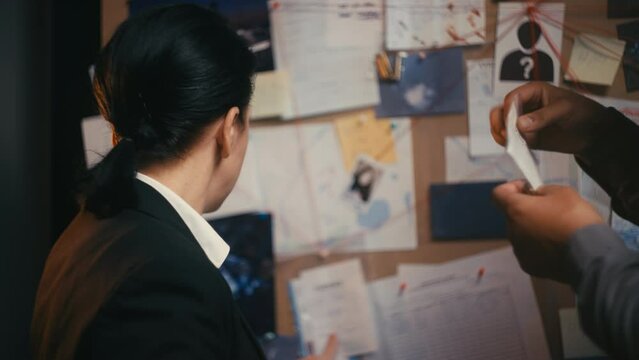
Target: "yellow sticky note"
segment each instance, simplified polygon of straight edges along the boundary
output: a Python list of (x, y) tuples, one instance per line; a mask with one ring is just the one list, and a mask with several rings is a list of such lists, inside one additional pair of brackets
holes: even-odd
[(358, 156), (362, 155), (366, 155), (381, 163), (393, 163), (397, 161), (395, 146), (392, 130), (392, 122), (387, 119), (376, 119), (373, 111), (368, 111), (351, 116), (340, 118), (335, 121), (338, 137), (341, 144), (344, 163), (346, 170), (351, 171)]
[(569, 65), (569, 72), (564, 75), (566, 80), (608, 86), (614, 82), (615, 76), (622, 58), (625, 45), (625, 42), (615, 38), (605, 37), (589, 34), (581, 34), (575, 37), (575, 38)]

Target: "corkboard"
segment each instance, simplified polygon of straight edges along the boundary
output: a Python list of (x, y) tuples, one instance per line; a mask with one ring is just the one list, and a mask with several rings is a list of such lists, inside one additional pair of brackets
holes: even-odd
[[(416, 200), (419, 244), (418, 249), (411, 251), (353, 254), (332, 254), (325, 259), (313, 254), (279, 262), (276, 267), (276, 297), (277, 329), (280, 334), (289, 335), (295, 333), (294, 324), (288, 296), (287, 283), (304, 269), (355, 257), (361, 259), (367, 279), (371, 280), (395, 274), (397, 265), (401, 263), (439, 263), (506, 246), (508, 242), (502, 239), (479, 241), (433, 242), (430, 237), (428, 198), (428, 186), (434, 182), (443, 182), (445, 178), (444, 141), (446, 136), (468, 135), (467, 117), (463, 114), (417, 118), (412, 118)], [(568, 58), (572, 47), (574, 32), (589, 32), (603, 35), (616, 36), (615, 25), (632, 19), (614, 20), (606, 18), (607, 2), (602, 0), (567, 0), (565, 23), (572, 29), (564, 32), (562, 54)], [(558, 308), (574, 306), (574, 294), (569, 287), (555, 282), (539, 279), (532, 279), (553, 359), (562, 359), (562, 353), (558, 312)], [(128, 12), (125, 0), (102, 0), (102, 44), (106, 43), (119, 24), (126, 18)], [(639, 100), (639, 91), (629, 95), (625, 90), (623, 70), (619, 69), (613, 86), (607, 88), (599, 87), (586, 87), (589, 91), (598, 95)], [(478, 47), (471, 47), (464, 50), (466, 59), (492, 57), (494, 50), (492, 44)], [(494, 39), (497, 4), (487, 0), (487, 37), (489, 41)], [(338, 113), (309, 119), (297, 120), (292, 123), (311, 122), (327, 122), (345, 113)], [(255, 122), (253, 126), (276, 126), (275, 121)]]

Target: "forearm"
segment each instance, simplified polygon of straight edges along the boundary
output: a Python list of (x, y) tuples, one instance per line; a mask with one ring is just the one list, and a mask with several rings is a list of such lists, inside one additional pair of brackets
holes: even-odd
[(576, 156), (577, 161), (582, 169), (598, 183), (612, 197), (612, 207), (619, 215), (639, 225), (639, 127), (616, 110), (611, 108), (607, 110), (608, 117), (599, 130), (595, 140), (586, 149)]
[(593, 225), (577, 231), (572, 237), (569, 243), (567, 258), (568, 272), (571, 284), (578, 295), (578, 306), (581, 322), (585, 332), (604, 349), (616, 358), (623, 359), (639, 359), (639, 297), (639, 254), (626, 249), (622, 242), (610, 228), (604, 225)]

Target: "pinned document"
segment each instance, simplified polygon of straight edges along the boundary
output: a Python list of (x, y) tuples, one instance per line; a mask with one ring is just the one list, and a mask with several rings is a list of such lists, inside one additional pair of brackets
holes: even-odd
[(81, 124), (84, 149), (87, 168), (91, 168), (102, 160), (103, 157), (107, 155), (113, 146), (112, 138), (113, 134), (113, 131), (110, 123), (98, 114), (97, 116), (88, 117), (83, 119)]
[(251, 119), (258, 119), (279, 117), (284, 119), (288, 119), (292, 117), (292, 96), (287, 72), (281, 71), (260, 72), (255, 76), (255, 88), (251, 104)]
[(531, 152), (530, 151), (525, 140), (517, 127), (517, 121), (521, 112), (521, 107), (518, 99), (516, 96), (512, 103), (511, 103), (507, 118), (507, 144), (506, 148), (507, 152), (512, 158), (523, 174), (533, 190), (536, 190), (544, 184), (542, 180)]
[(386, 0), (386, 44), (388, 49), (395, 50), (422, 49), (440, 47), (460, 46), (481, 44), (486, 41), (485, 21), (486, 22), (485, 0), (458, 0), (454, 1), (442, 0)]
[(466, 60), (467, 78), (468, 116), (470, 155), (475, 156), (500, 155), (504, 153), (504, 148), (497, 144), (494, 140), (491, 133), (489, 120), (491, 109), (499, 104), (500, 100), (493, 96), (493, 75), (494, 63), (493, 59), (483, 59), (479, 60)]
[(375, 300), (373, 304), (387, 304), (391, 306), (378, 306), (383, 313), (381, 327), (392, 329), (387, 335), (389, 358), (398, 359), (550, 359), (537, 303), (529, 276), (521, 270), (511, 248), (507, 247), (439, 265), (398, 265), (398, 279), (408, 284), (405, 296), (396, 302)]
[(393, 163), (397, 161), (397, 158), (392, 130), (392, 124), (391, 120), (385, 119), (376, 120), (374, 113), (372, 111), (368, 111), (335, 120), (335, 125), (341, 146), (344, 163), (346, 170), (350, 171), (359, 155), (367, 155), (381, 163)]
[(562, 36), (565, 8), (565, 4), (561, 3), (535, 2), (500, 2), (497, 23), (497, 30), (495, 50), (494, 95), (498, 97), (502, 97), (512, 90), (530, 81), (545, 81), (559, 86), (560, 78)]
[(340, 341), (338, 359), (346, 359), (350, 356), (371, 353), (378, 349), (378, 340), (361, 264), (360, 260), (354, 259), (303, 271), (298, 279), (293, 280), (291, 287), (295, 314), (304, 346), (320, 352), (330, 335), (335, 334)]
[(575, 38), (569, 65), (569, 71), (564, 75), (565, 80), (608, 86), (612, 85), (624, 52), (625, 42), (617, 39), (589, 34), (581, 34), (575, 37)]

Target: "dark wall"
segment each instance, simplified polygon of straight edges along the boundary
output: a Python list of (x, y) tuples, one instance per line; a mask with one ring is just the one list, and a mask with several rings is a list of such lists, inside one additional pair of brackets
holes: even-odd
[(0, 1), (0, 112), (0, 154), (2, 161), (0, 171), (2, 198), (2, 236), (0, 252), (0, 282), (2, 286), (0, 310), (1, 328), (0, 340), (2, 359), (28, 359), (28, 332), (35, 291), (49, 243), (49, 154), (50, 104), (49, 98), (50, 70), (50, 14), (48, 1), (22, 0), (18, 1)]
[(87, 70), (97, 53), (99, 46), (99, 0), (65, 1), (36, 0), (0, 1), (0, 190), (1, 194), (0, 279), (2, 286), (0, 293), (0, 359), (29, 359), (28, 333), (34, 298), (46, 255), (58, 235), (71, 219), (76, 210), (71, 190), (78, 166), (84, 166), (80, 132), (80, 121), (82, 117), (95, 112), (91, 98)]
[(51, 238), (56, 239), (76, 214), (78, 210), (74, 195), (75, 183), (85, 165), (80, 125), (82, 118), (97, 113), (91, 90), (91, 86), (88, 71), (89, 67), (96, 59), (100, 46), (100, 0), (66, 1), (56, 0), (52, 15), (53, 37), (52, 108), (51, 155), (52, 167), (51, 178), (52, 190), (51, 205), (52, 219)]

